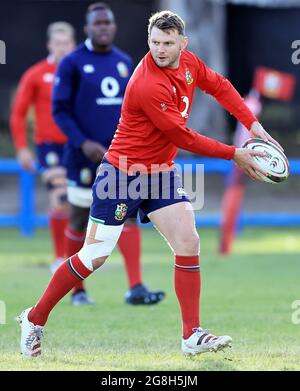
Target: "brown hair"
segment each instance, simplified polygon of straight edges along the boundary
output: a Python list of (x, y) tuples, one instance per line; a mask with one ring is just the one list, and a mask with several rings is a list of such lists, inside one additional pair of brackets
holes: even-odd
[(151, 16), (149, 20), (148, 29), (148, 33), (150, 36), (151, 31), (154, 26), (161, 30), (177, 30), (180, 35), (184, 35), (185, 31), (185, 24), (181, 17), (178, 15), (170, 11), (166, 10), (155, 13)]

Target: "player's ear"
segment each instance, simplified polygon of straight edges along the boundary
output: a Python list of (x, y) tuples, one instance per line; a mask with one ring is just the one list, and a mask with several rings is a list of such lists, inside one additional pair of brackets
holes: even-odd
[(181, 50), (187, 49), (186, 48), (187, 46), (189, 41), (187, 36), (184, 36), (181, 43)]
[(88, 35), (88, 30), (87, 25), (84, 25), (83, 30), (84, 33), (87, 37)]

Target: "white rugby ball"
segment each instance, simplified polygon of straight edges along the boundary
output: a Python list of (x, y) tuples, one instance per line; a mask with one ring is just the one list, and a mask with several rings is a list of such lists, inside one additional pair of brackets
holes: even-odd
[(265, 157), (254, 156), (252, 157), (255, 161), (267, 174), (266, 176), (258, 172), (257, 171), (257, 175), (265, 182), (276, 184), (281, 182), (287, 179), (290, 173), (290, 169), (289, 162), (283, 151), (273, 143), (270, 141), (265, 142), (265, 141), (259, 138), (249, 138), (242, 147), (252, 150), (264, 152), (267, 153)]

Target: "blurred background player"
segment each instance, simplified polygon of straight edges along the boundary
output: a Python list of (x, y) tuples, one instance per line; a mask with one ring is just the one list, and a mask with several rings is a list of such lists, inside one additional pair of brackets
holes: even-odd
[[(64, 162), (67, 170), (67, 184), (68, 200), (70, 204), (70, 219), (66, 234), (67, 238), (66, 253), (67, 257), (77, 253), (83, 246), (92, 197), (92, 186), (95, 179), (97, 167), (110, 144), (119, 121), (125, 88), (133, 70), (133, 65), (129, 56), (117, 48), (113, 44), (116, 31), (116, 25), (113, 12), (105, 3), (94, 3), (89, 6), (86, 15), (85, 32), (88, 39), (74, 51), (64, 58), (57, 71), (53, 99), (53, 113), (55, 121), (68, 138)], [(164, 298), (164, 292), (159, 291), (153, 292), (148, 290), (142, 283), (140, 256), (141, 250), (140, 230), (135, 219), (129, 219), (118, 242), (119, 248), (124, 258), (130, 290), (125, 295), (126, 302), (130, 304), (156, 304)], [(82, 285), (78, 292), (80, 301), (89, 300)]]
[(50, 210), (49, 217), (49, 223), (54, 251), (54, 260), (51, 267), (51, 272), (55, 271), (65, 257), (64, 248), (64, 233), (68, 217), (67, 212), (66, 183), (65, 170), (62, 165), (62, 158), (66, 137), (55, 124), (51, 112), (51, 98), (53, 87), (53, 81), (57, 66), (62, 57), (74, 49), (75, 44), (74, 37), (74, 28), (66, 22), (56, 22), (49, 25), (47, 32), (47, 48), (49, 53), (48, 57), (29, 68), (22, 77), (17, 90), (10, 117), (10, 126), (14, 143), (17, 153), (17, 158), (21, 166), (25, 169), (31, 171), (35, 171), (35, 157), (33, 152), (29, 149), (27, 141), (27, 119), (30, 106), (34, 107), (35, 115), (34, 138), (39, 167), (42, 173), (42, 177), (48, 189)]

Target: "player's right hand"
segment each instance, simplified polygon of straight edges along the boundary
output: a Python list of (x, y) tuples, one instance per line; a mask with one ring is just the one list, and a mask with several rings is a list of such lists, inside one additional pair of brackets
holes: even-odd
[(96, 142), (90, 140), (86, 140), (82, 145), (81, 148), (85, 156), (89, 159), (95, 163), (99, 163), (102, 159), (102, 158), (106, 151), (106, 148), (104, 147), (100, 144)]
[(22, 167), (25, 170), (33, 172), (35, 168), (34, 167), (35, 160), (34, 157), (33, 153), (27, 148), (23, 148), (17, 151), (17, 158), (19, 163)]
[(252, 157), (255, 156), (259, 156), (264, 157), (266, 156), (265, 152), (246, 149), (247, 148), (236, 148), (235, 153), (233, 159), (238, 166), (250, 177), (254, 180), (257, 180), (262, 181), (262, 178), (258, 176), (256, 172), (260, 172), (261, 174), (266, 175), (266, 172), (256, 164)]

